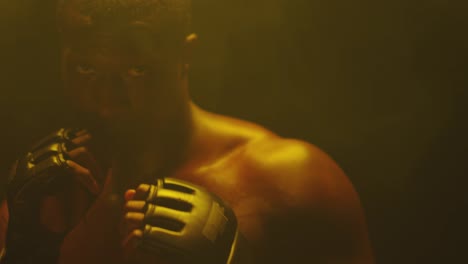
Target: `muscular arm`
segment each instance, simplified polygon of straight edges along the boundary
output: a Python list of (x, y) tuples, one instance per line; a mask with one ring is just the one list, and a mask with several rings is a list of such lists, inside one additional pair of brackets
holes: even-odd
[(270, 187), (268, 192), (263, 193), (271, 208), (263, 217), (264, 235), (260, 243), (256, 243), (256, 250), (259, 263), (303, 263), (358, 264), (374, 264), (364, 216), (358, 196), (349, 180), (335, 162), (324, 153), (312, 145), (298, 141), (284, 140), (280, 144), (267, 150), (269, 154), (257, 160), (257, 171), (264, 176)]
[(8, 213), (8, 209), (6, 200), (2, 200), (0, 204), (0, 262), (2, 258), (4, 253), (6, 237), (9, 216)]

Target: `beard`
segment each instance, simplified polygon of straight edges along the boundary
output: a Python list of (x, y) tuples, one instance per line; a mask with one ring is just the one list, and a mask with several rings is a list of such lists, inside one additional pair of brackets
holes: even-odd
[(108, 168), (112, 168), (115, 184), (115, 192), (121, 194), (126, 190), (132, 188), (136, 188), (139, 183), (150, 183), (154, 177), (153, 170), (147, 171), (141, 165), (141, 161), (144, 154), (148, 150), (150, 130), (149, 126), (150, 122), (142, 117), (128, 114), (124, 114), (109, 118), (104, 119), (95, 114), (89, 113), (80, 113), (76, 118), (75, 123), (89, 131), (92, 136), (93, 146), (93, 154), (97, 154), (97, 159), (106, 163)]
[(178, 161), (177, 158), (178, 145), (173, 143), (186, 140), (182, 134), (186, 128), (179, 115), (172, 115), (172, 113), (165, 111), (158, 114), (144, 113), (137, 114), (132, 112), (122, 113), (104, 118), (95, 113), (75, 112), (73, 119), (74, 127), (79, 126), (89, 131), (92, 136), (96, 151), (100, 153), (100, 160), (106, 160), (107, 165), (112, 168), (116, 185), (116, 192), (121, 193), (128, 189), (137, 187), (140, 183), (154, 183), (155, 179), (168, 175), (173, 163)]

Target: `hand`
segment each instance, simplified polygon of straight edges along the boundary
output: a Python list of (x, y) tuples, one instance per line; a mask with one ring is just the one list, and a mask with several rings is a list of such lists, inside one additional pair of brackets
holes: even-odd
[[(76, 131), (62, 129), (45, 138), (33, 147), (31, 151), (18, 161), (8, 180), (7, 197), (9, 213), (9, 218), (7, 240), (7, 257), (14, 261), (26, 258), (36, 258), (35, 254), (42, 255), (47, 254), (49, 258), (53, 258), (54, 253), (66, 232), (86, 210), (92, 198), (88, 193), (97, 193), (99, 188), (97, 182), (94, 177), (99, 174), (99, 169), (91, 154), (86, 150), (85, 146), (91, 137), (86, 131)], [(30, 251), (29, 256), (24, 254), (24, 250)]]
[(222, 200), (201, 187), (173, 178), (165, 178), (157, 181), (155, 185), (142, 184), (135, 190), (128, 190), (125, 194), (126, 203), (124, 208), (123, 229), (124, 238), (123, 243), (124, 250), (127, 260), (135, 262), (167, 261), (179, 263), (226, 263), (237, 233), (237, 222), (234, 213)]
[(68, 172), (63, 177), (71, 176), (69, 184), (60, 186), (60, 189), (54, 191), (43, 198), (40, 207), (40, 222), (46, 229), (58, 233), (64, 232), (77, 224), (84, 215), (88, 208), (100, 191), (101, 187), (96, 179), (103, 179), (103, 173), (93, 155), (87, 147), (92, 138), (90, 134), (83, 130), (76, 133), (76, 137), (71, 140), (67, 147), (66, 155), (67, 159)]
[(120, 201), (114, 192), (114, 185), (112, 172), (110, 169), (107, 174), (106, 180), (100, 193), (91, 207), (86, 212), (79, 223), (68, 233), (63, 242), (60, 251), (60, 255), (58, 263), (64, 264), (79, 263), (85, 263), (89, 264), (96, 263), (121, 263), (122, 258), (121, 255), (119, 225), (119, 219), (122, 213), (122, 201)]
[(145, 212), (146, 198), (151, 185), (143, 184), (136, 189), (131, 189), (126, 191), (124, 197), (125, 198), (124, 215), (121, 227), (121, 233), (124, 238), (122, 242), (122, 246), (123, 250), (125, 263), (158, 263), (164, 264), (169, 262), (161, 257), (138, 248), (143, 238), (143, 227)]

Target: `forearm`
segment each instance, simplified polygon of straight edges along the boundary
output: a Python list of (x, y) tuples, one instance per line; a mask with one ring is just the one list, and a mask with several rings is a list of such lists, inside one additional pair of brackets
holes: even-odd
[(89, 264), (98, 263), (119, 263), (119, 253), (120, 249), (118, 246), (118, 239), (106, 239), (110, 236), (102, 230), (92, 229), (84, 223), (80, 223), (66, 236), (60, 248), (60, 251), (57, 264), (78, 264), (85, 263)]
[(6, 236), (8, 224), (8, 211), (6, 199), (1, 202), (0, 209), (0, 263), (3, 263), (4, 261), (6, 242)]
[(71, 231), (69, 235), (65, 238), (60, 248), (60, 251), (57, 264), (60, 264), (87, 263), (83, 260), (88, 260), (93, 258), (92, 250), (94, 246), (92, 241), (86, 241), (86, 236), (79, 224), (75, 229)]

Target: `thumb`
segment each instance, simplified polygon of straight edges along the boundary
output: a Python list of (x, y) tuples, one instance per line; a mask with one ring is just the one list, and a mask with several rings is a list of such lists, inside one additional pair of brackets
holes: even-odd
[(104, 183), (101, 191), (99, 195), (98, 199), (106, 205), (110, 206), (119, 204), (122, 202), (120, 196), (116, 190), (114, 177), (112, 171), (112, 169), (109, 169)]
[(115, 188), (114, 187), (114, 179), (111, 167), (110, 169), (108, 169), (104, 184), (103, 185), (101, 192), (101, 196), (103, 194), (112, 194)]
[(93, 205), (87, 212), (87, 222), (98, 221), (112, 217), (117, 217), (120, 212), (120, 204), (123, 203), (115, 191), (113, 177), (111, 168), (109, 169), (104, 183), (100, 193), (96, 199)]

